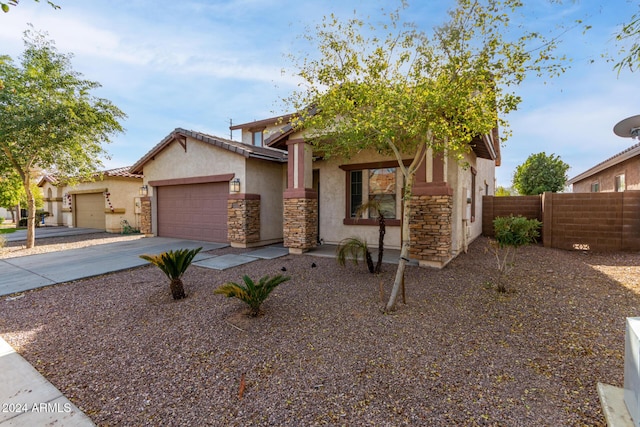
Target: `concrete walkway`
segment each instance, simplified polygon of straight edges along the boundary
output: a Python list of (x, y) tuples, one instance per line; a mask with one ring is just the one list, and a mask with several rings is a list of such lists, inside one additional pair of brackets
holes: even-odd
[(95, 425), (87, 416), (74, 405), (55, 387), (41, 375), (21, 356), (0, 337), (0, 406), (0, 426), (67, 426), (82, 427)]

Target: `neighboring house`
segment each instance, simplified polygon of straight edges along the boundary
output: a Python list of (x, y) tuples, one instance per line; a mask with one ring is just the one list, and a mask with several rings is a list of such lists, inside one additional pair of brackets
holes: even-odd
[(574, 193), (599, 192), (619, 192), (629, 190), (640, 190), (640, 144), (636, 144), (589, 169), (586, 171), (567, 181), (567, 185), (572, 185)]
[[(255, 148), (268, 147), (288, 150), (286, 189), (282, 195), (284, 220), (283, 235), (284, 245), (293, 253), (301, 253), (321, 243), (338, 244), (344, 237), (355, 236), (365, 238), (372, 247), (377, 247), (378, 225), (376, 220), (367, 216), (356, 220), (355, 211), (359, 204), (375, 197), (383, 202), (386, 221), (385, 247), (399, 248), (401, 244), (401, 222), (403, 177), (394, 158), (382, 156), (372, 151), (364, 152), (349, 160), (334, 158), (325, 160), (306, 142), (302, 133), (294, 131), (288, 121), (291, 116), (283, 116), (232, 126), (231, 130), (242, 129), (242, 143)], [(417, 175), (413, 193), (413, 217), (411, 221), (411, 258), (418, 260), (420, 265), (442, 267), (466, 248), (471, 241), (481, 234), (482, 196), (495, 194), (495, 167), (501, 162), (497, 130), (491, 134), (475, 139), (471, 151), (464, 159), (470, 166), (465, 168), (454, 160), (428, 152)]]
[(92, 228), (103, 230), (114, 233), (120, 233), (123, 229), (123, 220), (127, 221), (131, 227), (139, 227), (140, 221), (140, 203), (139, 192), (143, 182), (142, 175), (129, 172), (130, 167), (123, 167), (99, 172), (94, 176), (92, 181), (84, 181), (72, 186), (59, 182), (54, 176), (46, 176), (40, 180), (38, 185), (42, 189), (44, 200), (44, 211), (49, 214), (45, 219), (45, 225)]
[(3, 220), (12, 220), (13, 217), (12, 216), (11, 211), (7, 210), (7, 209), (0, 207), (0, 218), (3, 218)]
[(283, 238), (283, 216), (282, 195), (285, 187), (287, 154), (281, 150), (233, 141), (193, 131), (177, 128), (154, 147), (130, 169), (131, 173), (144, 175), (144, 184), (148, 194), (142, 198), (141, 231), (146, 234), (205, 241), (228, 242), (235, 247), (249, 247), (281, 242)]

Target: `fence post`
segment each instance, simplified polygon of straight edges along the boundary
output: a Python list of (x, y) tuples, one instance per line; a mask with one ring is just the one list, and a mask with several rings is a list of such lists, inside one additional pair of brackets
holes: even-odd
[(482, 234), (486, 236), (492, 237), (493, 235), (494, 204), (494, 196), (483, 196), (483, 200), (482, 229)]
[(552, 213), (553, 199), (553, 192), (544, 192), (541, 196), (542, 219), (543, 225), (543, 230), (542, 234), (543, 238), (543, 246), (547, 248), (552, 247), (552, 241), (553, 237), (552, 230), (552, 223), (553, 217)]

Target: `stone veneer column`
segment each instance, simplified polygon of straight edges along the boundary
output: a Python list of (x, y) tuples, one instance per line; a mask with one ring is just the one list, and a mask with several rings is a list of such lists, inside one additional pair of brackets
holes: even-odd
[(410, 257), (419, 261), (420, 265), (442, 267), (451, 259), (452, 235), (452, 223), (453, 199), (452, 195), (414, 195), (411, 199), (411, 209), (412, 215), (409, 226), (410, 230)]
[(447, 163), (445, 157), (440, 153), (433, 154), (429, 149), (421, 166), (417, 172), (411, 200), (410, 241), (410, 258), (418, 260), (420, 265), (441, 268), (452, 259), (452, 238), (453, 191), (446, 181), (446, 171)]
[(284, 221), (283, 228), (284, 246), (289, 248), (290, 253), (300, 254), (317, 245), (318, 233), (318, 203), (317, 192), (310, 190), (304, 190), (300, 191), (286, 191), (284, 197)]
[(228, 216), (228, 239), (233, 247), (245, 247), (260, 240), (260, 194), (230, 194), (227, 202)]
[(141, 233), (147, 235), (152, 235), (152, 218), (151, 197), (141, 197), (140, 200), (141, 206), (140, 229)]
[(285, 247), (293, 254), (300, 254), (316, 246), (318, 237), (318, 192), (312, 189), (313, 185), (312, 171), (313, 153), (313, 148), (302, 139), (295, 139), (287, 141), (288, 155), (288, 185), (283, 195), (284, 203), (283, 242)]

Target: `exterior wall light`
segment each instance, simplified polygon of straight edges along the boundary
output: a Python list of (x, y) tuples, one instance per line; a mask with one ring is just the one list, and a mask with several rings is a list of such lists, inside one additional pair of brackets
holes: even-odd
[(144, 197), (148, 196), (148, 185), (144, 185), (139, 188), (139, 195), (143, 197)]
[(240, 191), (240, 180), (237, 178), (236, 178), (231, 181), (230, 182), (230, 191), (233, 193), (239, 193)]

